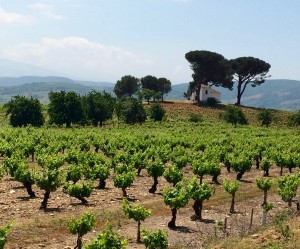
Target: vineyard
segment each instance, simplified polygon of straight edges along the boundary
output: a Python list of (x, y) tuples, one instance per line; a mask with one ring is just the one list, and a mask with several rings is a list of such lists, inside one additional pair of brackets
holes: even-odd
[[(219, 120), (219, 114), (223, 110), (206, 108), (203, 122), (196, 123), (187, 121), (188, 113), (198, 111), (196, 106), (168, 104), (163, 107), (167, 110), (167, 120), (162, 122), (147, 122), (141, 125), (110, 124), (102, 128), (56, 128), (52, 127), (34, 128), (16, 128), (2, 127), (0, 131), (0, 227), (13, 223), (5, 248), (73, 248), (76, 244), (76, 231), (71, 235), (66, 224), (72, 218), (77, 219), (88, 211), (95, 216), (95, 228), (83, 237), (83, 244), (89, 244), (108, 223), (127, 243), (127, 248), (146, 248), (137, 235), (137, 227), (151, 231), (160, 229), (168, 234), (169, 248), (209, 248), (212, 242), (225, 248), (234, 248), (222, 241), (258, 231), (261, 227), (271, 225), (279, 216), (287, 212), (291, 215), (296, 215), (300, 193), (298, 186), (300, 182), (300, 131), (296, 128), (285, 127), (285, 113), (280, 114), (277, 125), (267, 128), (255, 125), (255, 110), (249, 110), (250, 125), (234, 127)], [(282, 222), (281, 229), (275, 229), (272, 235), (278, 237), (276, 243), (280, 249), (285, 244), (295, 249), (294, 239), (300, 234), (299, 225), (295, 228), (287, 226)], [(269, 241), (265, 239), (259, 243), (255, 241), (259, 248), (267, 248)], [(140, 215), (137, 219), (136, 215), (132, 209)]]

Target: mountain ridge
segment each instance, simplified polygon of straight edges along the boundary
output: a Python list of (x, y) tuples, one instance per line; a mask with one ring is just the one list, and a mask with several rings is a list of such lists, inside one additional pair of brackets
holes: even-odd
[[(49, 102), (47, 94), (51, 91), (74, 91), (82, 95), (86, 94), (92, 90), (103, 91), (113, 94), (114, 83), (108, 82), (102, 82), (75, 80), (67, 77), (51, 76), (22, 76), (18, 77), (0, 77), (0, 103), (5, 103), (9, 101), (13, 95), (23, 95), (27, 97), (34, 97), (45, 103)], [(241, 102), (242, 105), (262, 108), (267, 108), (283, 110), (300, 110), (300, 99), (299, 95), (300, 91), (300, 81), (283, 79), (275, 79), (273, 80), (266, 80), (266, 82), (259, 86), (255, 87), (248, 86), (245, 91), (242, 97)], [(187, 89), (189, 83), (183, 83), (181, 84), (172, 85), (172, 91), (166, 95), (165, 100), (185, 100), (183, 94)], [(232, 91), (219, 87), (212, 87), (221, 92), (221, 103), (235, 103), (236, 97), (236, 85)]]

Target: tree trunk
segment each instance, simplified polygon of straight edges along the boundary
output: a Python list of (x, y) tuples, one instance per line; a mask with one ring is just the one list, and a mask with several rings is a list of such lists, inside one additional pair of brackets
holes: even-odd
[(172, 218), (170, 222), (168, 223), (168, 227), (171, 228), (176, 228), (176, 219), (177, 209), (175, 208), (173, 208), (171, 209), (172, 213)]
[(239, 171), (236, 177), (236, 180), (240, 181), (241, 180), (243, 175), (244, 175), (245, 171), (241, 171), (240, 173)]
[(256, 169), (259, 169), (260, 163), (259, 158), (257, 158), (255, 159), (256, 163)]
[(153, 176), (154, 182), (152, 186), (149, 190), (149, 193), (155, 193), (157, 189), (158, 181), (158, 177), (155, 175)]
[(264, 198), (262, 206), (266, 205), (267, 201), (267, 190), (264, 190)]
[(269, 176), (269, 169), (267, 169), (264, 171), (264, 175), (262, 176), (266, 177)]
[(98, 188), (101, 189), (105, 189), (106, 183), (106, 181), (102, 179), (100, 179), (99, 182)]
[(231, 171), (230, 166), (226, 166), (227, 172), (230, 173)]
[(212, 179), (212, 182), (218, 185), (220, 185), (219, 181), (218, 180), (218, 175), (214, 175)]
[(281, 177), (283, 174), (283, 166), (281, 166), (280, 175)]
[(232, 194), (232, 198), (230, 210), (230, 213), (234, 213), (235, 212), (234, 208), (235, 204), (235, 194), (236, 193)]
[(237, 100), (236, 105), (240, 105), (241, 103), (241, 83), (238, 82), (237, 89)]
[(80, 196), (78, 196), (77, 199), (79, 199), (81, 202), (81, 204), (87, 204), (88, 202), (84, 197)]
[(292, 206), (292, 199), (291, 197), (288, 201), (288, 207), (291, 208)]
[(138, 168), (137, 175), (140, 176), (142, 169), (143, 168)]
[(124, 198), (127, 198), (126, 188), (122, 188), (122, 193)]
[(141, 243), (141, 239), (140, 228), (141, 224), (140, 219), (138, 219), (138, 223), (137, 236), (137, 243)]
[(103, 121), (101, 119), (100, 121), (100, 127), (104, 126), (103, 125)]
[(27, 179), (24, 183), (24, 185), (26, 189), (28, 194), (31, 198), (35, 198), (36, 196), (32, 189), (32, 184), (30, 179)]
[(203, 182), (203, 175), (201, 175), (200, 178), (200, 186)]
[(43, 201), (42, 201), (40, 209), (44, 209), (44, 211), (47, 207), (47, 204), (48, 200), (50, 197), (50, 191), (45, 191)]
[(194, 208), (195, 215), (194, 215), (190, 218), (193, 220), (198, 220), (202, 221), (202, 215), (203, 201), (196, 200), (193, 205), (193, 210)]
[(83, 236), (79, 235), (78, 235), (76, 248), (75, 246), (74, 249), (82, 249), (82, 237)]

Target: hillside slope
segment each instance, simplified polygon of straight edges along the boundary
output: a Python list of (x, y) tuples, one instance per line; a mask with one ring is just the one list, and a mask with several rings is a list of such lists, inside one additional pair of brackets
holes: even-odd
[[(281, 80), (268, 80), (263, 84), (261, 86), (255, 87), (248, 86), (246, 89), (244, 94), (241, 99), (242, 105), (263, 108), (269, 108), (283, 110), (296, 110), (300, 109), (300, 99), (299, 95), (300, 91), (300, 81), (280, 79)], [(224, 103), (235, 103), (236, 99), (236, 87), (235, 85), (232, 91), (220, 87), (215, 89), (221, 92), (221, 101)], [(172, 91), (168, 95), (167, 99), (184, 99), (183, 94), (187, 89), (188, 83), (183, 84), (174, 85)]]

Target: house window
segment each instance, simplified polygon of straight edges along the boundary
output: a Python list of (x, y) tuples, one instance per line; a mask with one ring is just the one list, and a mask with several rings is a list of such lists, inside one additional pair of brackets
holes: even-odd
[(208, 90), (206, 90), (205, 92), (206, 96), (208, 94)]

